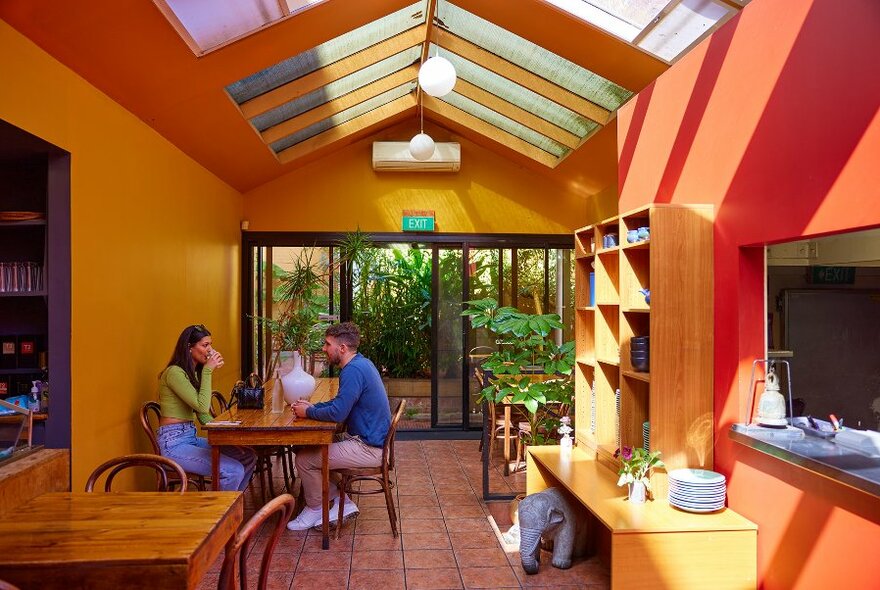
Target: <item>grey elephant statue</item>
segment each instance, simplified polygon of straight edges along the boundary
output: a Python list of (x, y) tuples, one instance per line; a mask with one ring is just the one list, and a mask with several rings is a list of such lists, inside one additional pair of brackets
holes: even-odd
[(578, 519), (578, 509), (557, 489), (552, 487), (527, 496), (519, 504), (518, 510), (520, 531), (520, 551), (522, 567), (527, 574), (534, 574), (538, 572), (540, 559), (540, 543), (542, 536), (545, 541), (553, 540), (552, 566), (563, 570), (571, 567), (573, 556), (583, 555), (586, 548), (587, 533), (586, 528), (586, 519)]

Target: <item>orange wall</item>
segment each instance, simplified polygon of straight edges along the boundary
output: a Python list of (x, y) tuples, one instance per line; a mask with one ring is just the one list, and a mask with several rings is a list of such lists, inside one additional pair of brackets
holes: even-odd
[(157, 378), (183, 326), (203, 322), (214, 332), (216, 347), (223, 352), (228, 363), (218, 377), (219, 389), (229, 391), (239, 368), (239, 276), (241, 196), (129, 113), (0, 21), (0, 64), (4, 91), (0, 93), (0, 118), (71, 152), (72, 374), (72, 489), (81, 489), (90, 470), (112, 456), (148, 449), (136, 415), (143, 401), (155, 398)]
[(762, 249), (742, 247), (849, 229), (880, 225), (880, 186), (876, 172), (880, 156), (880, 78), (876, 73), (880, 44), (880, 15), (875, 0), (852, 0), (843, 4), (818, 0), (754, 0), (743, 12), (643, 91), (618, 114), (620, 209), (627, 210), (648, 202), (715, 203), (717, 216), (715, 235), (715, 358), (716, 468), (729, 476), (729, 506), (759, 525), (758, 577), (765, 588), (812, 588), (829, 585), (851, 588), (877, 588), (878, 578), (872, 556), (880, 550), (880, 500), (837, 484), (731, 442), (726, 434), (745, 403), (752, 359), (763, 356), (764, 297)]
[(407, 141), (418, 131), (413, 124), (404, 123), (333, 153), (245, 194), (245, 215), (251, 231), (351, 231), (358, 227), (367, 232), (400, 232), (403, 209), (424, 209), (436, 211), (437, 232), (490, 233), (569, 233), (575, 228), (613, 213), (613, 198), (590, 198), (572, 193), (546, 179), (444, 129), (426, 122), (425, 130), (437, 141), (459, 141), (462, 149), (462, 165), (459, 173), (421, 173), (373, 172), (371, 164), (372, 141)]

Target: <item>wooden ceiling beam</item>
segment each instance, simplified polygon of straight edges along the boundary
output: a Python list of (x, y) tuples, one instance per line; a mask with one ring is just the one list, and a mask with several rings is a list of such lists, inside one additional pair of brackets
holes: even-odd
[(425, 43), (427, 26), (422, 24), (361, 51), (285, 84), (241, 104), (239, 108), (246, 119), (250, 119), (373, 64), (415, 46)]
[(286, 149), (277, 154), (277, 158), (283, 165), (305, 156), (316, 150), (324, 148), (341, 141), (354, 134), (383, 123), (388, 119), (398, 115), (410, 109), (415, 109), (417, 105), (414, 94), (407, 94), (367, 113), (325, 131)]
[(417, 79), (419, 67), (416, 63), (409, 66), (351, 92), (268, 128), (261, 133), (261, 137), (266, 144), (270, 144), (284, 137), (288, 136), (317, 122), (333, 116), (345, 110), (397, 87)]
[(455, 92), (472, 100), (531, 129), (536, 132), (572, 149), (577, 148), (580, 142), (580, 137), (538, 116), (476, 86), (460, 78), (455, 83)]
[(453, 106), (439, 99), (423, 94), (422, 99), (424, 108), (440, 116), (453, 121), (500, 144), (544, 165), (553, 169), (559, 161), (557, 157), (527, 142)]
[(481, 66), (552, 101), (603, 125), (609, 121), (611, 112), (580, 96), (500, 57), (468, 41), (440, 28), (435, 28), (433, 40), (437, 45)]

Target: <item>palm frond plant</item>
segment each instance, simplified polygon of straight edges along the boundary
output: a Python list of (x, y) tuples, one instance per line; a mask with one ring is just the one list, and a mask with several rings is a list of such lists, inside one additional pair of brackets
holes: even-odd
[(546, 444), (554, 440), (549, 436), (559, 424), (558, 408), (570, 406), (574, 395), (573, 370), (574, 362), (574, 342), (570, 341), (557, 346), (553, 338), (553, 330), (564, 327), (557, 314), (528, 314), (511, 307), (500, 307), (494, 298), (485, 298), (466, 302), (467, 307), (461, 315), (470, 317), (472, 328), (484, 328), (494, 335), (494, 340), (501, 345), (500, 349), (490, 354), (482, 363), (482, 369), (490, 376), (489, 383), (480, 393), (479, 400), (498, 404), (507, 399), (514, 404), (522, 404), (526, 409), (533, 444)]

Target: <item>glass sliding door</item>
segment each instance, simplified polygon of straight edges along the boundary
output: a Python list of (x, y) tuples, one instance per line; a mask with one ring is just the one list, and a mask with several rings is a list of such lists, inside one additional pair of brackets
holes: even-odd
[[(570, 339), (573, 285), (570, 236), (485, 236), (419, 235), (416, 243), (401, 234), (372, 234), (366, 254), (351, 268), (336, 264), (341, 234), (245, 234), (243, 239), (242, 348), (242, 373), (256, 371), (262, 375), (273, 358), (279, 362), (282, 375), (291, 367), (289, 355), (279, 353), (268, 325), (256, 318), (277, 318), (285, 305), (279, 282), (302, 259), (325, 277), (317, 296), (325, 321), (355, 321), (363, 332), (360, 351), (374, 362), (384, 377), (390, 398), (407, 398), (409, 407), (400, 425), (401, 430), (477, 430), (482, 428), (482, 405), (478, 400), (482, 385), (475, 378), (475, 369), (486, 356), (504, 343), (483, 329), (471, 330), (469, 322), (461, 316), (464, 301), (492, 297), (504, 306), (513, 306), (528, 313), (558, 313), (567, 327), (558, 338)], [(317, 376), (334, 374), (318, 351), (309, 357), (305, 368)]]
[(437, 427), (458, 428), (467, 427), (469, 405), (463, 395), (463, 379), (462, 358), (463, 342), (462, 333), (464, 320), (461, 315), (462, 307), (462, 291), (463, 260), (461, 247), (435, 246), (436, 280), (434, 309), (436, 314), (434, 323), (435, 361), (432, 368), (434, 379), (434, 391), (433, 402), (436, 410), (432, 420), (432, 426)]

